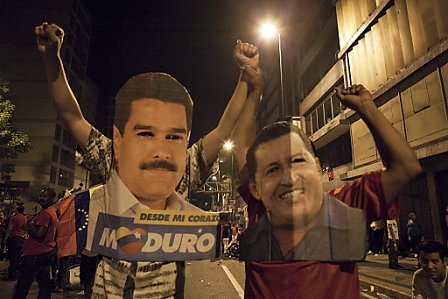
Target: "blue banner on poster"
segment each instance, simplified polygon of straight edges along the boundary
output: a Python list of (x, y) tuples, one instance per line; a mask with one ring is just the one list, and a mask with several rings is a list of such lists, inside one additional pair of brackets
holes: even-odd
[(220, 241), (218, 228), (224, 220), (220, 213), (195, 211), (175, 211), (139, 210), (134, 218), (130, 217), (121, 217), (103, 213), (99, 213), (93, 238), (92, 251), (116, 259), (132, 261), (146, 261), (187, 260), (210, 259), (216, 257), (217, 247)]

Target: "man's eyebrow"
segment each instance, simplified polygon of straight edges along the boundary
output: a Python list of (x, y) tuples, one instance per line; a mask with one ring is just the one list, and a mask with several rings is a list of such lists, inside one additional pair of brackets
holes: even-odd
[(187, 130), (184, 128), (172, 128), (173, 133), (176, 133), (187, 134)]
[(145, 125), (136, 124), (133, 129), (134, 130), (152, 130), (154, 127), (153, 126)]
[[(146, 125), (136, 124), (133, 129), (136, 130), (154, 130), (155, 127), (150, 125)], [(187, 134), (187, 132), (186, 128), (177, 128), (175, 127), (170, 129), (170, 132), (175, 133)]]
[(263, 167), (263, 169), (270, 168), (270, 167), (279, 165), (279, 163), (277, 162), (272, 162), (268, 164)]

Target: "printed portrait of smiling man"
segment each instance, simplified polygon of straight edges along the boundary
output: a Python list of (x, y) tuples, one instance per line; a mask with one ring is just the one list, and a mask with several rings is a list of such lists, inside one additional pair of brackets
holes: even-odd
[(252, 146), (248, 151), (246, 158), (250, 180), (249, 186), (251, 194), (263, 203), (266, 211), (257, 224), (247, 229), (241, 237), (241, 259), (254, 261), (273, 260), (300, 260), (335, 261), (361, 260), (365, 257), (366, 245), (365, 216), (362, 210), (349, 207), (323, 191), (320, 164), (318, 159), (308, 138), (300, 129), (288, 122), (279, 122), (267, 126), (258, 135)]

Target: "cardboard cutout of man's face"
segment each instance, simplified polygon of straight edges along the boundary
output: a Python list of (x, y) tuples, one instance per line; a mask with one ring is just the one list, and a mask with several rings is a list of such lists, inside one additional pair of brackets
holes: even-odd
[(310, 150), (311, 146), (302, 139), (300, 132), (296, 132), (289, 124), (278, 123), (267, 127), (257, 137), (254, 147), (249, 150), (248, 163), (256, 163), (248, 167), (256, 172), (252, 175), (253, 180), (249, 185), (250, 191), (253, 196), (261, 201), (266, 209), (266, 214), (259, 219), (258, 223), (248, 228), (240, 238), (240, 249), (241, 259), (250, 261), (291, 260), (307, 260), (331, 262), (359, 261), (364, 259), (366, 251), (366, 233), (364, 212), (360, 209), (351, 208), (323, 191), (321, 166)]
[(255, 182), (251, 184), (252, 194), (263, 202), (263, 204), (269, 212), (269, 216), (273, 227), (284, 228), (300, 228), (306, 226), (315, 218), (321, 207), (322, 203), (322, 185), (320, 169), (316, 159), (312, 155), (306, 148), (300, 137), (296, 134), (288, 134), (260, 145), (256, 152), (257, 170)]
[(185, 108), (182, 104), (165, 102), (155, 99), (144, 99), (134, 100), (131, 104), (130, 114), (122, 135), (114, 126), (114, 152), (118, 167), (118, 173), (121, 180), (140, 202), (146, 205), (159, 201), (164, 201), (173, 193), (184, 172), (186, 164), (186, 151), (188, 144), (188, 133)]

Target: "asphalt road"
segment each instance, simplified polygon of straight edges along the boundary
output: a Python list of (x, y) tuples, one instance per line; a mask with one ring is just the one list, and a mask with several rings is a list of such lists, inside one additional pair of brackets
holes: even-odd
[[(186, 263), (186, 276), (185, 299), (238, 299), (244, 297), (244, 283), (245, 279), (244, 270), (244, 263), (238, 261), (232, 258), (212, 261), (208, 260), (200, 261), (192, 261)], [(63, 292), (52, 293), (52, 299), (59, 299), (64, 298), (79, 299), (84, 298), (81, 287), (70, 290), (66, 290)], [(375, 299), (379, 298), (384, 299), (393, 298), (369, 288), (361, 288), (361, 298), (366, 299)], [(0, 281), (0, 298), (10, 298), (15, 282), (5, 281)], [(28, 299), (37, 298), (38, 289), (36, 281), (32, 287), (27, 297)]]

